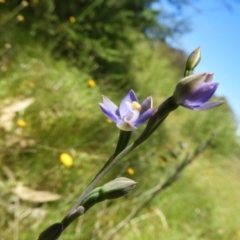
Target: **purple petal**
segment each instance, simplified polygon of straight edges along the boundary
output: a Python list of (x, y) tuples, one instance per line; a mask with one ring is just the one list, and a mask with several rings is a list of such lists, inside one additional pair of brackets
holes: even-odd
[(116, 111), (118, 107), (107, 97), (103, 95), (102, 97), (103, 99), (103, 103), (110, 111), (115, 112), (116, 112)]
[(197, 90), (192, 93), (188, 96), (186, 98), (185, 102), (189, 104), (199, 104), (204, 103), (210, 99), (212, 97), (218, 86), (218, 83), (208, 82), (210, 83), (204, 83), (199, 86)]
[(141, 104), (141, 114), (148, 110), (148, 109), (152, 108), (153, 102), (152, 97), (150, 96), (146, 98)]
[(126, 102), (128, 102), (132, 103), (134, 101), (138, 102), (138, 100), (136, 96), (136, 95), (133, 90), (130, 90), (128, 93), (123, 99), (120, 104), (119, 111), (120, 116), (123, 117), (128, 113), (129, 109), (127, 105), (126, 106)]
[(137, 129), (137, 127), (136, 127), (132, 124), (128, 122), (122, 121), (118, 123), (117, 122), (117, 127), (122, 130), (127, 131), (132, 131)]
[(108, 108), (102, 103), (99, 103), (99, 105), (105, 116), (113, 121), (113, 122), (117, 123), (121, 120), (120, 119), (116, 113), (117, 112), (112, 111)]
[(224, 103), (225, 103), (224, 101), (220, 101), (218, 102), (209, 102), (199, 105), (188, 105), (182, 104), (183, 107), (193, 110), (198, 111), (208, 110), (209, 109), (214, 108), (223, 104)]
[(147, 120), (154, 114), (154, 109), (150, 108), (152, 109), (149, 109), (142, 114), (140, 116), (134, 123), (135, 126), (137, 127), (141, 125)]

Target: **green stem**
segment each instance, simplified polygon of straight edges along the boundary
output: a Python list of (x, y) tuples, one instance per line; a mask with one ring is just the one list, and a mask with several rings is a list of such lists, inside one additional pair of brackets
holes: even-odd
[(191, 157), (186, 157), (176, 169), (172, 175), (162, 184), (160, 184), (156, 186), (154, 191), (150, 193), (150, 197), (143, 202), (139, 207), (130, 214), (116, 226), (111, 235), (108, 239), (108, 240), (112, 240), (116, 234), (117, 233), (118, 233), (134, 218), (147, 206), (151, 203), (154, 198), (164, 190), (169, 187), (175, 182), (179, 179), (179, 176), (182, 171), (197, 158), (200, 154), (204, 152), (208, 146), (210, 146), (216, 135), (212, 135), (210, 139), (200, 145), (195, 151)]
[(118, 144), (117, 145), (113, 156), (111, 157), (114, 157), (118, 155), (121, 151), (125, 149), (131, 137), (131, 133), (133, 132), (129, 131), (123, 131), (121, 130), (119, 134)]
[(82, 193), (76, 202), (73, 206), (69, 211), (67, 215), (64, 219), (63, 221), (63, 225), (65, 225), (64, 223), (69, 216), (74, 212), (77, 207), (81, 204), (85, 197), (95, 186), (110, 169), (108, 167), (117, 155), (124, 149), (125, 149), (129, 141), (131, 136), (131, 132), (127, 131), (123, 131), (121, 130), (119, 134), (119, 137), (117, 145), (114, 153), (105, 164), (102, 168), (97, 174), (88, 186)]
[(149, 120), (145, 129), (141, 135), (136, 141), (140, 141), (142, 139), (147, 139), (161, 124), (166, 118), (169, 114), (171, 112), (176, 109), (179, 105), (176, 104), (173, 98), (174, 97), (169, 97), (159, 106), (153, 117)]
[(170, 97), (161, 104), (157, 110), (154, 115), (149, 121), (145, 129), (138, 139), (127, 147), (126, 147), (131, 136), (131, 132), (127, 132), (121, 131), (119, 137), (118, 143), (114, 153), (103, 167), (98, 173), (92, 181), (82, 193), (68, 213), (61, 222), (63, 229), (62, 231), (73, 221), (80, 216), (76, 215), (72, 216), (76, 211), (76, 210), (82, 203), (86, 196), (95, 186), (103, 177), (108, 171), (109, 171), (125, 156), (151, 136), (153, 133), (167, 117), (171, 111), (175, 110), (178, 106), (174, 101), (172, 97)]
[[(78, 206), (80, 206), (85, 197), (95, 186), (103, 177), (106, 173), (112, 169), (122, 158), (142, 143), (148, 138), (152, 135), (152, 134), (160, 125), (166, 118), (171, 111), (175, 110), (178, 106), (174, 101), (172, 97), (169, 97), (168, 99), (161, 104), (153, 117), (153, 121), (150, 119), (145, 129), (138, 139), (127, 147), (128, 148), (125, 148), (130, 138), (130, 132), (126, 132), (122, 131), (120, 133), (119, 140), (114, 154), (107, 162), (104, 166), (98, 173), (92, 181), (88, 186), (82, 193), (74, 205), (70, 210), (67, 215), (62, 221), (63, 225), (68, 218), (75, 210)], [(118, 152), (121, 151), (120, 153)]]

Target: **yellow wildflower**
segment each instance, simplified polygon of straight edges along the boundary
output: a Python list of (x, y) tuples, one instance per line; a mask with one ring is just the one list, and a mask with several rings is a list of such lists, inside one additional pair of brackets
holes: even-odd
[(112, 120), (108, 118), (107, 117), (107, 121), (108, 123), (112, 123)]
[(72, 23), (76, 22), (76, 18), (74, 16), (70, 16), (69, 19), (70, 22)]
[(238, 231), (237, 234), (240, 238), (240, 231)]
[(129, 175), (134, 175), (134, 169), (132, 168), (128, 168), (127, 171)]
[(23, 0), (21, 4), (22, 4), (23, 7), (27, 7), (29, 5), (27, 1), (25, 0)]
[(31, 82), (28, 82), (29, 87), (33, 88), (35, 85), (35, 83), (30, 81)]
[(94, 87), (96, 86), (96, 82), (92, 79), (89, 79), (88, 82), (89, 87), (93, 88)]
[(5, 0), (0, 0), (0, 3), (5, 3)]
[(20, 22), (25, 20), (24, 16), (20, 14), (18, 15), (17, 16), (17, 20), (20, 21)]
[(62, 153), (60, 156), (60, 160), (64, 166), (65, 165), (67, 167), (68, 167), (72, 166), (73, 162), (73, 158), (67, 153)]
[(24, 120), (20, 119), (17, 121), (17, 125), (20, 127), (25, 127), (26, 126), (26, 122)]

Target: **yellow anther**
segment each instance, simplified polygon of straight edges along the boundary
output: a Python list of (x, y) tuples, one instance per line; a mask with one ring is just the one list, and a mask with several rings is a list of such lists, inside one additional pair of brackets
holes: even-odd
[(132, 102), (132, 106), (136, 111), (137, 109), (140, 113), (141, 109), (141, 106), (138, 102), (134, 101)]

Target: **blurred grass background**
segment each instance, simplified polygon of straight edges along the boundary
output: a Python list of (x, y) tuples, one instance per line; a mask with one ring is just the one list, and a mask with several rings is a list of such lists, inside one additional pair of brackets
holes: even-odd
[[(0, 240), (36, 239), (40, 232), (50, 225), (62, 219), (81, 192), (87, 185), (112, 153), (118, 136), (116, 126), (105, 118), (98, 107), (102, 93), (118, 103), (130, 88), (134, 89), (140, 100), (152, 94), (155, 108), (167, 97), (171, 95), (175, 85), (182, 76), (186, 57), (183, 51), (172, 48), (166, 44), (165, 38), (182, 34), (188, 30), (188, 26), (184, 18), (180, 20), (174, 16), (167, 16), (166, 12), (157, 12), (151, 9), (151, 4), (155, 1), (85, 1), (42, 0), (16, 1), (0, 0), (0, 69), (1, 73), (0, 86), (0, 225)], [(102, 184), (119, 176), (129, 177), (138, 182), (137, 188), (129, 195), (121, 199), (101, 203), (95, 206), (85, 215), (71, 225), (62, 235), (62, 240), (89, 239), (107, 239), (114, 227), (144, 200), (142, 193), (162, 182), (173, 172), (180, 160), (183, 153), (190, 152), (213, 133), (217, 133), (215, 141), (183, 174), (179, 181), (157, 198), (119, 233), (113, 239), (235, 239), (240, 239), (240, 223), (239, 138), (236, 134), (237, 123), (227, 103), (221, 107), (205, 112), (194, 112), (181, 108), (177, 109), (146, 143), (120, 162), (101, 182)], [(44, 191), (60, 195), (62, 199), (52, 202), (47, 200), (37, 201), (23, 193), (16, 192), (17, 187), (23, 185), (31, 190)], [(69, 167), (59, 160), (62, 153), (71, 155)], [(185, 1), (176, 1), (171, 4), (184, 6)], [(142, 126), (133, 135), (133, 139), (141, 132)], [(164, 19), (173, 18), (169, 26)]]

